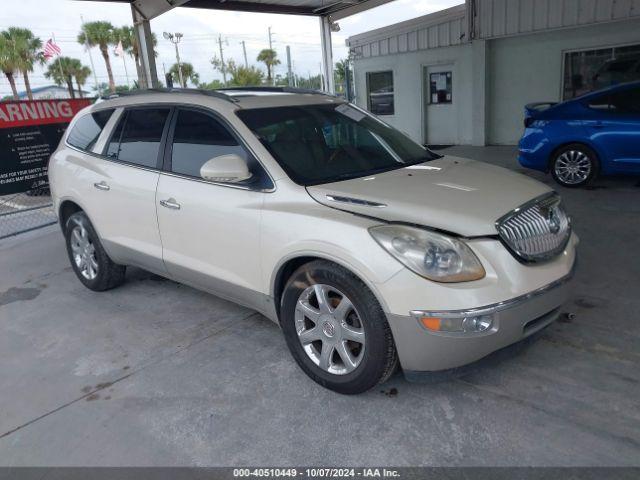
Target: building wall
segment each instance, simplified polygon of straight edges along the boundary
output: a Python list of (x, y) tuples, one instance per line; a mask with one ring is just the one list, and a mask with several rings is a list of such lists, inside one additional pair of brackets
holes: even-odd
[(570, 50), (604, 47), (630, 43), (640, 43), (640, 23), (637, 19), (628, 21), (594, 25), (579, 28), (551, 31), (542, 33), (501, 38), (488, 41), (487, 56), (487, 82), (488, 96), (487, 100), (488, 140), (489, 144), (516, 144), (522, 134), (524, 107), (527, 103), (542, 101), (561, 101), (564, 52)]
[(640, 17), (640, 0), (474, 0), (474, 9), (476, 13), (475, 28), (475, 38), (482, 38), (486, 39), (563, 28), (577, 27), (582, 25), (603, 23), (636, 17)]
[(466, 5), (457, 6), (391, 26), (375, 30), (351, 37), (347, 41), (348, 45), (358, 58), (365, 58), (397, 54), (421, 50), (438, 48), (461, 44), (465, 42), (467, 37), (466, 26)]
[(453, 98), (458, 124), (458, 144), (471, 144), (473, 140), (473, 96), (474, 95), (472, 45), (466, 44), (457, 46), (432, 49), (393, 55), (364, 58), (355, 62), (356, 104), (367, 109), (367, 72), (374, 72), (392, 70), (394, 75), (394, 87), (395, 115), (380, 117), (402, 131), (418, 142), (425, 142), (425, 132), (426, 126), (424, 121), (425, 95), (423, 81), (423, 68), (430, 65), (453, 64)]

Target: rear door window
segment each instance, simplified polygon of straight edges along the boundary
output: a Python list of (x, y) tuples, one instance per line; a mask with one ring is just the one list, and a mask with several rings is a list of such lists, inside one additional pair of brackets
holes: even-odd
[(115, 109), (106, 109), (86, 114), (81, 117), (76, 121), (67, 138), (68, 144), (81, 150), (86, 151), (91, 151)]
[(640, 113), (640, 88), (635, 88), (606, 94), (591, 100), (589, 103), (589, 108), (596, 110), (616, 114), (636, 114)]
[(161, 143), (165, 126), (170, 112), (170, 108), (145, 108), (141, 109), (133, 109), (126, 111), (115, 130), (107, 147), (106, 155), (110, 158), (149, 168), (156, 168), (158, 164)]
[(611, 95), (611, 100), (610, 102), (613, 109), (617, 112), (624, 114), (640, 114), (640, 87), (638, 88), (628, 89), (623, 91), (617, 92)]

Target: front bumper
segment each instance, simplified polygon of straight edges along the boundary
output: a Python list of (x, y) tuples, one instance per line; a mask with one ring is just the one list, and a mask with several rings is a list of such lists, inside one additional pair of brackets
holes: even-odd
[(496, 351), (519, 341), (539, 331), (557, 319), (568, 296), (573, 270), (570, 274), (550, 284), (526, 294), (509, 300), (480, 308), (461, 311), (439, 312), (443, 314), (465, 315), (493, 314), (494, 322), (492, 328), (485, 332), (465, 335), (429, 331), (423, 327), (415, 316), (389, 315), (389, 321), (394, 337), (401, 365), (405, 372), (419, 372), (448, 370), (474, 362)]

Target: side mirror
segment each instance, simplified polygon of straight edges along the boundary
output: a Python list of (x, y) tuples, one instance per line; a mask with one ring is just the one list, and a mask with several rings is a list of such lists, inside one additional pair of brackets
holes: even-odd
[(200, 170), (200, 174), (203, 179), (216, 182), (233, 183), (238, 183), (249, 179), (253, 176), (249, 171), (246, 161), (237, 154), (228, 154), (212, 158), (203, 165)]

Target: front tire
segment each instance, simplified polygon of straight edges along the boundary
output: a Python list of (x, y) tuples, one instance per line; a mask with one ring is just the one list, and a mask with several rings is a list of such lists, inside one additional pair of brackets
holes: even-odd
[(551, 172), (555, 181), (561, 185), (568, 188), (575, 188), (587, 185), (594, 179), (597, 174), (599, 166), (596, 153), (590, 148), (585, 145), (579, 144), (573, 144), (563, 147), (554, 154), (551, 163)]
[(364, 392), (387, 380), (395, 371), (398, 361), (392, 334), (385, 315), (374, 295), (362, 281), (344, 268), (327, 261), (313, 261), (294, 272), (285, 287), (282, 299), (280, 319), (287, 344), (296, 362), (309, 377), (322, 386), (342, 394), (356, 394)]
[(67, 250), (71, 265), (79, 280), (88, 288), (94, 291), (104, 291), (117, 287), (124, 282), (126, 267), (113, 262), (104, 249), (95, 230), (86, 214), (81, 211), (73, 214), (66, 220), (64, 231)]

